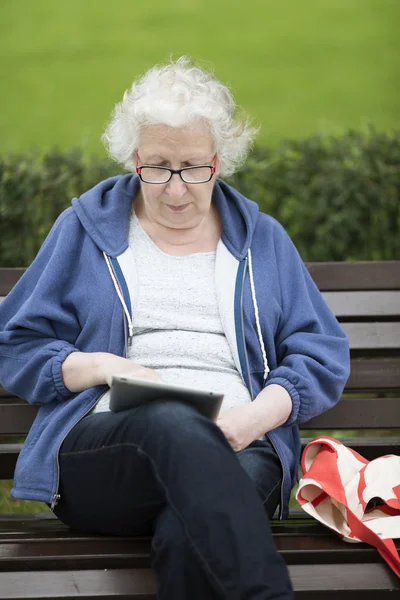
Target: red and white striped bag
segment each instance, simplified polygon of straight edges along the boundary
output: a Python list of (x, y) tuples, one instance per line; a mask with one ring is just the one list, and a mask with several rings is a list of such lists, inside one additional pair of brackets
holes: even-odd
[(309, 514), (336, 532), (347, 542), (364, 542), (376, 547), (378, 551), (395, 573), (400, 578), (400, 558), (392, 538), (400, 538), (400, 456), (392, 455), (383, 456), (369, 462), (356, 452), (333, 438), (322, 436), (316, 438), (306, 446), (302, 454), (301, 465), (303, 475), (300, 480), (296, 498), (303, 509)]

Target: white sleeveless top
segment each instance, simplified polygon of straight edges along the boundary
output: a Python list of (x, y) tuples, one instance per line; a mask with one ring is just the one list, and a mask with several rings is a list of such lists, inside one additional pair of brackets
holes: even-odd
[[(129, 292), (135, 296), (135, 313), (133, 317), (133, 340), (128, 352), (128, 358), (146, 367), (156, 370), (165, 381), (207, 390), (225, 393), (221, 412), (251, 401), (250, 394), (235, 365), (229, 345), (224, 333), (218, 309), (215, 285), (215, 252), (197, 253), (184, 256), (171, 256), (160, 250), (144, 230), (133, 211), (129, 229), (129, 243), (133, 253), (137, 272), (138, 288)], [(101, 398), (93, 412), (109, 410), (109, 392)]]

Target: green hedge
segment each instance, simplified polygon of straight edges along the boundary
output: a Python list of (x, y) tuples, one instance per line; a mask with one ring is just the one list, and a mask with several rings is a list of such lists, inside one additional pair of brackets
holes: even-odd
[[(349, 260), (385, 260), (400, 259), (400, 132), (380, 133), (371, 128), (365, 132), (349, 132), (340, 136), (314, 136), (300, 140), (287, 140), (275, 147), (256, 147), (242, 170), (227, 181), (248, 197), (258, 202), (261, 209), (278, 219), (286, 229), (306, 261)], [(26, 266), (31, 262), (52, 224), (60, 212), (70, 204), (71, 198), (85, 191), (102, 179), (120, 172), (118, 166), (106, 159), (84, 155), (77, 149), (62, 152), (55, 150), (42, 155), (33, 149), (23, 154), (0, 156), (0, 266)]]

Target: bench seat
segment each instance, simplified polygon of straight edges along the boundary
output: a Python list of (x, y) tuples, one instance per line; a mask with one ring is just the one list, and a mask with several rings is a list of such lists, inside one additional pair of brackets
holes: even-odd
[[(79, 598), (89, 593), (98, 598), (112, 598), (113, 585), (117, 585), (117, 598), (155, 599), (155, 585), (151, 570), (150, 548), (151, 538), (126, 538), (92, 535), (72, 531), (55, 518), (51, 513), (35, 514), (0, 517), (0, 599), (13, 598)], [(290, 519), (282, 522), (274, 521), (272, 527), (277, 547), (287, 562), (296, 592), (296, 599), (321, 598), (318, 594), (325, 590), (327, 577), (332, 586), (325, 598), (351, 598), (350, 594), (359, 593), (365, 597), (378, 598), (363, 594), (379, 589), (380, 599), (393, 598), (393, 591), (400, 588), (398, 579), (382, 561), (375, 549), (363, 544), (346, 544), (324, 527), (296, 511)], [(400, 540), (397, 545), (400, 552)]]

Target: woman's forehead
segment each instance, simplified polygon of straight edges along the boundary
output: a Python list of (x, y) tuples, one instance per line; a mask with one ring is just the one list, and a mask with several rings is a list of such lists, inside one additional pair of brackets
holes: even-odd
[(152, 125), (143, 129), (141, 133), (138, 147), (141, 154), (146, 154), (146, 159), (161, 159), (170, 158), (172, 155), (182, 157), (186, 160), (200, 158), (214, 153), (214, 147), (212, 137), (209, 129), (204, 126), (195, 126), (180, 128), (175, 128), (157, 125)]

